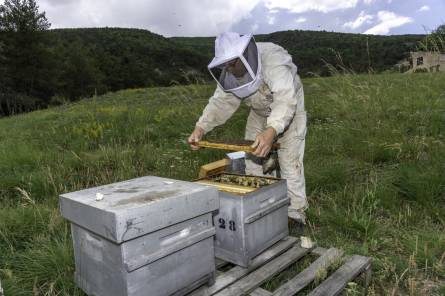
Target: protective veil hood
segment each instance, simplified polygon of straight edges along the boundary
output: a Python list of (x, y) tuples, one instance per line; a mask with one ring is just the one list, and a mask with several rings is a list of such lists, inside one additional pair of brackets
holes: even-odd
[(257, 46), (252, 35), (245, 35), (241, 36), (237, 33), (231, 32), (227, 32), (219, 35), (215, 41), (215, 56), (208, 66), (209, 71), (222, 89), (227, 92), (230, 92), (240, 98), (245, 98), (256, 92), (260, 85), (261, 81), (261, 62)]

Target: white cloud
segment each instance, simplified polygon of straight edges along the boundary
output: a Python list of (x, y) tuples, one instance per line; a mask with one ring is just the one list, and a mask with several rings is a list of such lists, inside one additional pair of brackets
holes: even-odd
[(430, 7), (426, 5), (423, 6), (418, 10), (419, 12), (428, 11), (430, 10)]
[(308, 20), (304, 17), (300, 17), (295, 20), (297, 23), (303, 23), (307, 21)]
[(223, 31), (230, 30), (231, 26), (249, 17), (251, 12), (261, 0), (214, 0), (210, 1), (192, 0), (175, 1), (175, 6), (167, 5), (166, 0), (130, 0), (125, 3), (118, 0), (97, 0), (93, 1), (85, 0), (39, 0), (40, 10), (46, 11), (47, 17), (52, 24), (52, 28), (69, 27), (132, 27), (143, 28), (167, 36), (214, 36)]
[[(362, 12), (354, 19), (347, 19), (340, 22), (337, 19), (344, 19), (346, 12), (341, 11), (349, 9), (347, 17), (356, 16), (358, 5), (373, 5), (377, 3), (384, 4), (391, 0), (245, 0), (175, 0), (171, 1), (159, 0), (129, 0), (125, 3), (119, 0), (37, 0), (40, 10), (45, 12), (53, 28), (80, 27), (129, 27), (146, 29), (165, 36), (214, 36), (224, 31), (231, 30), (237, 30), (241, 33), (257, 32), (265, 29), (275, 31), (286, 29), (290, 26), (298, 27), (302, 22), (313, 28), (317, 26), (312, 18), (308, 20), (306, 12), (314, 12), (329, 13), (329, 19), (324, 19), (320, 16), (319, 24), (329, 29), (340, 30), (344, 28), (357, 29), (377, 25), (364, 32), (368, 34), (387, 34), (391, 29), (413, 21), (411, 18), (397, 15), (392, 12), (382, 11), (377, 15), (370, 15)], [(265, 16), (263, 9), (254, 9), (258, 5), (264, 5), (268, 10)], [(423, 6), (418, 11), (425, 11), (431, 7), (421, 4), (415, 7)], [(269, 23), (269, 28), (262, 26)], [(283, 24), (289, 26), (284, 29)]]
[(264, 0), (265, 6), (269, 9), (284, 9), (289, 11), (293, 13), (300, 13), (310, 11), (312, 10), (326, 13), (332, 11), (336, 10), (352, 8), (356, 6), (359, 0)]
[(343, 27), (349, 28), (354, 30), (360, 27), (364, 24), (370, 24), (372, 21), (374, 17), (371, 15), (365, 14), (365, 11), (361, 11), (359, 15), (356, 20), (348, 22), (343, 25)]
[(391, 29), (394, 28), (413, 22), (413, 19), (409, 17), (401, 16), (395, 14), (395, 13), (388, 11), (379, 11), (377, 15), (377, 17), (380, 23), (364, 32), (364, 34), (383, 35), (388, 34)]

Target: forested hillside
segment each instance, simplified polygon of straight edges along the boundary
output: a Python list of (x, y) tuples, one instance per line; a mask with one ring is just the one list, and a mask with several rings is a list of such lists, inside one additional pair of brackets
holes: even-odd
[[(184, 84), (210, 80), (206, 67), (213, 55), (214, 37), (181, 38), (168, 38), (140, 29), (108, 28), (91, 28), (50, 30), (51, 25), (46, 18), (45, 13), (39, 11), (35, 0), (17, 1), (7, 0), (0, 7), (0, 116), (19, 113), (61, 104), (98, 94), (124, 89), (154, 86), (166, 86), (177, 83)], [(394, 64), (406, 57), (419, 46), (419, 42), (425, 40), (424, 35), (380, 36), (297, 30), (255, 36), (257, 40), (275, 42), (288, 50), (297, 65), (301, 76), (328, 76), (337, 70), (360, 73), (367, 72), (380, 72), (393, 69)]]
[[(205, 67), (213, 55), (214, 37), (187, 37), (166, 38), (146, 30), (117, 28), (91, 28), (50, 30), (51, 25), (34, 0), (22, 1), (6, 0), (0, 7), (0, 116), (20, 113), (77, 100), (81, 98), (116, 90), (152, 86), (167, 86), (175, 83), (184, 84), (211, 79)], [(318, 31), (303, 31), (295, 30), (255, 36), (258, 41), (269, 41), (279, 44), (289, 51), (298, 67), (301, 76), (329, 76), (336, 70), (361, 73), (391, 70), (396, 63), (409, 56), (409, 52), (418, 48), (430, 50), (443, 46), (443, 38), (431, 40), (436, 42), (425, 42), (425, 35), (376, 36)]]
[(65, 58), (66, 63), (71, 66), (80, 66), (78, 62), (83, 59), (86, 66), (91, 68), (89, 73), (84, 73), (97, 81), (97, 87), (101, 90), (113, 90), (145, 86), (161, 86), (170, 85), (172, 81), (185, 82), (184, 75), (196, 72), (202, 73), (205, 69), (207, 58), (195, 50), (182, 47), (164, 37), (145, 30), (117, 28), (97, 28), (93, 29), (62, 29), (49, 31), (51, 38), (55, 40), (58, 48), (67, 54)]
[[(214, 37), (189, 38), (185, 37), (169, 39), (146, 30), (115, 28), (86, 28), (82, 29), (59, 29), (42, 32), (38, 47), (33, 47), (33, 52), (6, 46), (4, 51), (14, 51), (12, 65), (14, 73), (6, 71), (6, 76), (10, 76), (10, 88), (14, 94), (2, 97), (3, 113), (7, 114), (31, 110), (90, 96), (123, 89), (152, 86), (166, 86), (175, 83), (185, 84), (199, 80), (210, 80), (206, 66), (213, 56)], [(331, 75), (327, 63), (339, 68), (344, 67), (359, 73), (371, 70), (378, 72), (392, 69), (397, 62), (409, 55), (409, 51), (414, 50), (424, 35), (388, 36), (370, 36), (354, 34), (308, 31), (288, 31), (256, 36), (257, 40), (277, 43), (287, 49), (298, 66), (301, 77)], [(32, 65), (26, 64), (30, 56), (36, 62)], [(6, 38), (19, 39), (13, 33)]]
[[(339, 68), (346, 68), (360, 73), (371, 71), (379, 72), (392, 69), (396, 63), (405, 58), (409, 57), (409, 52), (417, 49), (419, 43), (426, 37), (423, 35), (410, 35), (378, 36), (358, 34), (351, 34), (321, 31), (307, 31), (293, 30), (260, 35), (255, 36), (256, 40), (262, 42), (272, 42), (280, 45), (287, 49), (292, 56), (294, 61), (299, 67), (300, 76), (328, 76), (331, 74), (326, 65), (328, 63)], [(203, 53), (210, 59), (213, 54), (213, 37), (206, 38), (200, 37), (195, 38), (177, 37), (172, 40)]]
[(31, 52), (25, 43), (27, 39), (16, 33), (2, 33), (5, 39), (14, 41), (5, 45), (5, 55), (9, 58), (6, 63), (6, 73), (8, 90), (0, 96), (4, 114), (21, 112), (91, 96), (95, 93), (100, 94), (121, 89), (151, 86), (166, 86), (176, 82), (183, 84), (187, 82), (188, 76), (201, 77), (208, 59), (198, 52), (182, 47), (168, 39), (145, 30), (112, 28), (98, 28), (94, 29), (69, 29), (53, 30), (35, 33), (39, 35), (38, 46), (32, 46)]

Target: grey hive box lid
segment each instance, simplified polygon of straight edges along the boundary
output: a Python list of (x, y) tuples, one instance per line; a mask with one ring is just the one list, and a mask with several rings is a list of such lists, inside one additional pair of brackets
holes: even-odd
[(76, 224), (108, 239), (117, 243), (123, 242), (157, 230), (218, 209), (219, 205), (218, 189), (189, 182), (151, 176), (121, 182), (97, 187), (60, 195), (60, 209), (63, 217)]

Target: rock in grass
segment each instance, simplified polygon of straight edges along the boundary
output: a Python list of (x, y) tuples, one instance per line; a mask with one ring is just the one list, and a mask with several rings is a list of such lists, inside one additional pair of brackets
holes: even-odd
[(302, 248), (311, 249), (314, 245), (312, 241), (309, 237), (301, 236), (300, 238), (301, 242), (301, 246)]

